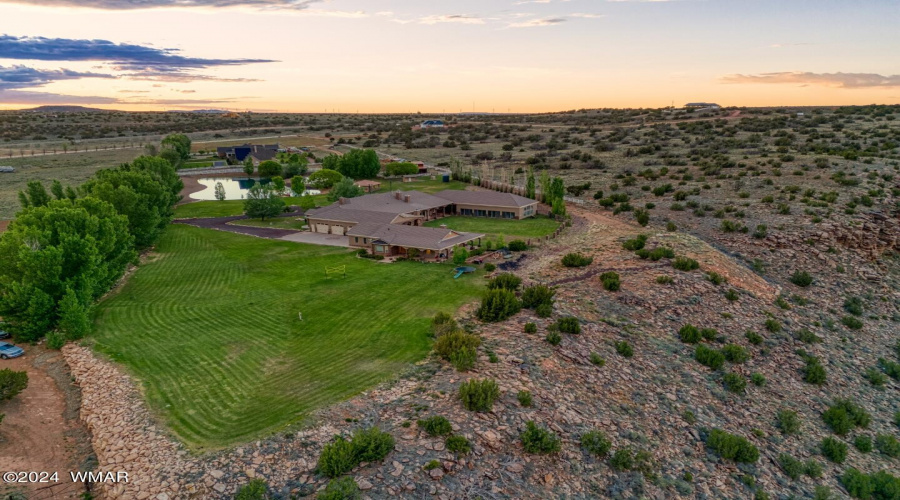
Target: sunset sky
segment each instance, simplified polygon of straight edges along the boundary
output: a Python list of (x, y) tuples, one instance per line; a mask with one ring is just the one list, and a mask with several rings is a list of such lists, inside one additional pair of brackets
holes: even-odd
[(73, 104), (125, 110), (216, 109), (299, 112), (456, 112), (460, 111), (533, 112), (602, 107), (659, 107), (706, 100), (728, 106), (824, 105), (900, 103), (900, 10), (897, 0), (675, 0), (669, 1), (577, 0), (0, 0), (0, 108), (21, 108), (47, 104)]

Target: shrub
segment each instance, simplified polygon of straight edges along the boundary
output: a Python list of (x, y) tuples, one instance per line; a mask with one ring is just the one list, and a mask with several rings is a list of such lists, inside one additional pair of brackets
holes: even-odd
[(900, 442), (893, 436), (886, 434), (878, 434), (875, 439), (874, 443), (879, 452), (892, 458), (900, 458)]
[(827, 374), (825, 369), (817, 358), (809, 355), (806, 359), (806, 364), (803, 370), (803, 380), (808, 383), (816, 385), (822, 385), (826, 382)]
[(851, 330), (860, 330), (863, 326), (863, 322), (857, 318), (853, 316), (845, 316), (841, 318), (841, 323), (846, 327)]
[(790, 281), (794, 284), (800, 287), (808, 287), (813, 283), (813, 279), (811, 275), (807, 272), (798, 270), (793, 273), (790, 278)]
[(638, 209), (633, 212), (636, 220), (641, 226), (647, 226), (650, 219), (650, 215), (648, 211), (644, 209)]
[(466, 333), (460, 330), (457, 330), (441, 336), (435, 341), (434, 346), (436, 353), (444, 359), (449, 361), (453, 355), (461, 351), (475, 351), (481, 344), (481, 339), (476, 335)]
[(822, 465), (818, 462), (814, 460), (810, 459), (804, 465), (804, 473), (808, 476), (812, 478), (820, 478), (823, 473), (823, 469)]
[(717, 286), (723, 284), (727, 282), (727, 278), (720, 274), (716, 272), (711, 271), (706, 274), (706, 279), (712, 283)]
[(347, 476), (340, 478), (331, 480), (323, 491), (316, 496), (317, 500), (355, 500), (360, 499), (361, 495), (357, 484), (353, 477)]
[(729, 289), (729, 290), (725, 292), (724, 296), (725, 296), (727, 300), (732, 301), (736, 301), (739, 299), (739, 295), (737, 291), (734, 289)]
[(0, 402), (9, 400), (24, 390), (28, 384), (28, 374), (24, 371), (13, 371), (9, 369), (0, 369)]
[(383, 431), (376, 427), (372, 427), (367, 429), (359, 429), (353, 435), (351, 442), (357, 463), (364, 462), (376, 462), (381, 460), (389, 454), (394, 448), (395, 444), (395, 440), (391, 434)]
[(723, 347), (722, 351), (727, 361), (736, 364), (741, 364), (749, 360), (749, 355), (744, 347), (736, 344), (729, 344)]
[(727, 390), (733, 393), (737, 393), (739, 394), (744, 392), (746, 388), (746, 379), (739, 374), (730, 372), (725, 374), (723, 378), (724, 383)]
[(626, 341), (616, 341), (615, 344), (615, 348), (618, 354), (624, 357), (629, 358), (633, 357), (634, 353), (632, 346)]
[(681, 341), (685, 343), (691, 344), (695, 344), (700, 342), (702, 337), (698, 328), (690, 324), (685, 324), (679, 331), (679, 336)]
[(778, 411), (776, 418), (776, 425), (784, 435), (794, 435), (799, 433), (801, 423), (798, 415), (795, 411), (784, 409)]
[(441, 467), (441, 462), (437, 460), (432, 460), (423, 466), (423, 470), (428, 471)]
[(873, 443), (871, 437), (867, 435), (858, 435), (854, 440), (854, 447), (862, 453), (870, 453), (873, 449)]
[(487, 379), (480, 380), (472, 379), (461, 384), (459, 390), (459, 396), (462, 401), (464, 408), (471, 411), (482, 412), (487, 412), (491, 410), (495, 399), (499, 396), (499, 388), (495, 380)]
[(699, 268), (699, 263), (695, 260), (686, 257), (680, 256), (675, 258), (672, 262), (672, 266), (676, 269), (684, 272), (695, 270)]
[(432, 328), (432, 332), (435, 338), (457, 330), (458, 326), (456, 322), (450, 314), (442, 312), (439, 312), (433, 317), (431, 322)]
[(623, 249), (630, 251), (635, 251), (643, 249), (648, 239), (647, 235), (642, 234), (632, 239), (629, 239), (623, 242)]
[(59, 350), (64, 346), (66, 342), (66, 338), (64, 334), (57, 332), (51, 332), (46, 335), (46, 344), (49, 349)]
[(845, 301), (843, 305), (844, 309), (849, 313), (855, 316), (861, 316), (864, 311), (862, 300), (858, 297), (848, 297)]
[(706, 439), (706, 444), (723, 458), (732, 460), (739, 463), (753, 463), (757, 461), (759, 457), (759, 452), (757, 448), (745, 438), (725, 432), (719, 429), (712, 429)]
[(522, 306), (529, 309), (534, 309), (543, 304), (553, 305), (553, 298), (555, 294), (555, 290), (545, 285), (535, 285), (524, 288), (522, 295)]
[(846, 460), (847, 450), (847, 445), (835, 438), (831, 437), (827, 437), (822, 440), (820, 447), (822, 453), (829, 461), (840, 464)]
[(496, 269), (496, 265), (492, 263), (485, 263), (484, 266), (484, 270), (489, 273), (495, 271)]
[(667, 275), (660, 275), (656, 277), (656, 282), (659, 284), (671, 284), (673, 281), (672, 277), (671, 277)]
[(532, 421), (526, 422), (526, 430), (521, 433), (520, 438), (524, 449), (527, 453), (546, 454), (559, 452), (561, 448), (561, 443), (559, 438), (553, 433), (543, 428), (539, 427)]
[(896, 380), (900, 380), (900, 363), (893, 362), (883, 358), (878, 358), (878, 366), (883, 370), (885, 374)]
[(502, 289), (508, 290), (514, 292), (518, 289), (522, 282), (522, 278), (510, 273), (503, 273), (498, 275), (489, 281), (487, 286), (489, 290)]
[(444, 416), (433, 416), (426, 419), (421, 419), (416, 422), (418, 426), (431, 436), (443, 436), (451, 434), (453, 429), (451, 424)]
[(449, 358), (449, 362), (453, 365), (456, 370), (460, 372), (465, 372), (470, 370), (474, 367), (477, 360), (477, 352), (473, 349), (462, 349), (452, 353)]
[(597, 353), (596, 352), (592, 352), (589, 358), (591, 363), (595, 365), (595, 366), (602, 367), (605, 365), (605, 359), (604, 359)]
[(837, 399), (833, 405), (823, 413), (822, 417), (826, 424), (838, 435), (845, 435), (855, 427), (866, 428), (872, 419), (865, 409), (849, 400), (845, 399)]
[(537, 332), (537, 328), (536, 324), (532, 322), (529, 322), (525, 324), (524, 328), (524, 332), (526, 333), (533, 334)]
[(764, 386), (767, 382), (766, 377), (761, 374), (755, 371), (751, 376), (751, 381), (755, 386), (760, 387)]
[(785, 453), (783, 453), (778, 456), (778, 463), (787, 476), (794, 480), (798, 480), (805, 470), (803, 462)]
[(579, 253), (569, 253), (563, 257), (562, 264), (566, 267), (584, 267), (590, 265), (593, 261), (593, 257), (588, 257), (583, 255)]
[(874, 386), (880, 389), (886, 384), (887, 380), (887, 376), (880, 371), (874, 368), (868, 368), (863, 376)]
[(704, 345), (698, 345), (695, 351), (695, 359), (703, 365), (713, 370), (717, 370), (721, 368), (725, 361), (725, 356), (719, 351), (708, 347)]
[(806, 329), (801, 329), (797, 334), (797, 339), (804, 343), (808, 344), (812, 344), (821, 343), (822, 339), (812, 332)]
[(528, 247), (525, 241), (519, 240), (513, 240), (508, 243), (507, 247), (511, 251), (526, 251)]
[(610, 465), (614, 470), (621, 471), (626, 471), (631, 470), (634, 466), (634, 452), (629, 448), (620, 448), (614, 453), (610, 460)]
[(263, 479), (253, 479), (248, 483), (240, 487), (237, 491), (234, 497), (235, 500), (265, 500), (267, 497), (268, 484)]
[(355, 454), (353, 445), (342, 437), (339, 437), (324, 447), (320, 455), (318, 462), (318, 468), (319, 472), (329, 477), (336, 477), (345, 474), (351, 470), (358, 464)]
[(445, 444), (448, 451), (459, 454), (468, 454), (471, 450), (471, 444), (466, 437), (457, 435), (446, 437)]
[(558, 331), (554, 329), (549, 331), (545, 337), (545, 340), (552, 345), (555, 346), (559, 345), (561, 343), (562, 337)]
[(517, 398), (521, 406), (526, 407), (531, 407), (533, 404), (533, 398), (531, 392), (526, 390), (522, 390), (517, 393)]
[(774, 319), (770, 318), (765, 321), (764, 325), (767, 331), (774, 333), (780, 332), (782, 328), (780, 323)]
[(535, 313), (538, 317), (543, 318), (549, 318), (553, 312), (553, 308), (551, 304), (541, 304), (535, 308)]
[(751, 331), (746, 331), (745, 336), (750, 343), (754, 345), (760, 345), (764, 340), (762, 336), (755, 332)]
[(478, 318), (486, 322), (497, 322), (505, 320), (517, 313), (521, 308), (521, 304), (513, 292), (505, 289), (494, 289), (486, 292), (477, 313)]
[(614, 272), (605, 272), (600, 275), (600, 279), (602, 283), (603, 288), (608, 291), (617, 291), (621, 288), (620, 281), (620, 277), (618, 273)]
[(704, 340), (710, 341), (716, 340), (718, 333), (717, 329), (709, 328), (700, 328), (700, 333)]
[(589, 453), (599, 458), (605, 457), (611, 449), (611, 442), (602, 431), (589, 431), (581, 436), (581, 447)]
[(580, 323), (578, 319), (574, 317), (565, 317), (559, 319), (556, 324), (560, 332), (572, 334), (581, 334), (581, 328)]

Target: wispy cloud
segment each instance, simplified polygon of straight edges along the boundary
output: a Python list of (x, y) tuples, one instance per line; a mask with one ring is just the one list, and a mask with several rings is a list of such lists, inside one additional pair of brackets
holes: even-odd
[[(214, 8), (247, 7), (262, 9), (281, 9), (304, 10), (309, 9), (312, 5), (324, 2), (328, 0), (41, 0), (40, 5), (46, 7), (72, 7), (108, 10), (129, 10), (163, 8), (184, 8), (199, 7)], [(17, 3), (35, 5), (34, 0), (0, 0), (0, 3)]]
[(43, 105), (48, 104), (84, 105), (93, 104), (113, 104), (121, 101), (117, 98), (94, 96), (76, 96), (45, 92), (10, 90), (0, 89), (0, 103), (11, 104)]
[(542, 19), (533, 19), (525, 21), (512, 23), (507, 26), (510, 28), (523, 28), (542, 27), (558, 25), (567, 21), (565, 18), (544, 18)]
[(885, 88), (900, 87), (900, 75), (883, 75), (871, 73), (841, 73), (781, 72), (750, 75), (738, 74), (724, 76), (720, 79), (723, 83), (738, 84), (791, 84), (805, 86), (822, 86), (849, 89), (876, 88)]
[(453, 14), (447, 14), (443, 15), (432, 15), (423, 17), (416, 20), (417, 23), (429, 25), (444, 23), (477, 24), (485, 24), (485, 19), (475, 15)]

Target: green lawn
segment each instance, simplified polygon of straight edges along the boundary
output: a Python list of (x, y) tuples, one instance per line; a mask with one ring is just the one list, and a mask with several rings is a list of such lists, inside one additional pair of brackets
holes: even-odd
[[(195, 451), (208, 451), (251, 440), (302, 422), (311, 411), (358, 394), (419, 360), (430, 350), (429, 318), (438, 311), (452, 312), (477, 297), (484, 286), (479, 274), (452, 279), (452, 265), (431, 265), (409, 262), (386, 264), (358, 258), (345, 249), (261, 239), (173, 224), (165, 232), (151, 261), (141, 266), (120, 290), (96, 306), (94, 347), (124, 365), (143, 382), (144, 391), (152, 407), (176, 435)], [(347, 278), (324, 279), (325, 266), (346, 265)]]
[(442, 182), (439, 175), (437, 180), (432, 180), (429, 178), (418, 178), (423, 180), (417, 180), (413, 182), (405, 183), (400, 180), (389, 181), (385, 179), (375, 179), (383, 184), (379, 192), (389, 192), (393, 190), (400, 190), (405, 191), (410, 190), (414, 190), (430, 194), (441, 191), (450, 189), (459, 190), (464, 190), (469, 184), (457, 181), (451, 181), (447, 183)]
[(445, 224), (451, 229), (464, 232), (484, 233), (491, 238), (501, 234), (508, 243), (511, 239), (521, 238), (525, 239), (539, 237), (551, 234), (557, 229), (559, 223), (545, 216), (539, 216), (522, 220), (515, 220), (469, 217), (453, 216), (427, 222), (425, 226), (436, 227)]
[(228, 224), (247, 226), (282, 229), (301, 230), (305, 224), (305, 220), (299, 220), (294, 217), (280, 217), (276, 218), (268, 219), (264, 221), (260, 219), (245, 219), (234, 221)]
[[(204, 218), (234, 216), (243, 214), (243, 200), (224, 200), (222, 201), (200, 201), (187, 203), (177, 206), (175, 210), (175, 218)], [(313, 195), (318, 207), (326, 206), (332, 203), (327, 200), (327, 195)], [(300, 201), (300, 197), (288, 197), (284, 198), (286, 205), (299, 205)]]

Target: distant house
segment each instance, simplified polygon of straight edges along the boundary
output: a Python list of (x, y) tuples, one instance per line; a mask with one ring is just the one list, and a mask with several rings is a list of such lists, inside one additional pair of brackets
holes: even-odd
[(438, 228), (421, 227), (425, 222), (438, 219), (451, 215), (519, 219), (535, 216), (538, 201), (511, 194), (492, 191), (463, 191), (447, 190), (432, 195), (415, 191), (398, 191), (391, 193), (371, 194), (349, 199), (340, 198), (335, 205), (312, 210), (307, 213), (307, 222), (311, 232), (347, 236), (351, 247), (365, 249), (374, 254), (388, 256), (408, 256), (413, 248), (424, 260), (450, 258), (453, 248), (481, 238), (482, 234), (458, 232), (444, 227)]
[(255, 164), (275, 158), (280, 148), (279, 144), (267, 145), (261, 145), (246, 144), (239, 146), (217, 147), (217, 155), (221, 158), (242, 163), (249, 155), (253, 158)]
[(445, 125), (442, 120), (428, 120), (421, 123), (420, 126), (421, 129), (434, 128), (443, 128)]
[(722, 107), (715, 103), (697, 102), (692, 103), (688, 103), (684, 105), (685, 109), (719, 109)]
[(379, 190), (381, 187), (381, 183), (376, 181), (368, 180), (362, 180), (354, 182), (354, 184), (359, 187), (363, 189), (364, 192), (368, 193), (372, 193)]

